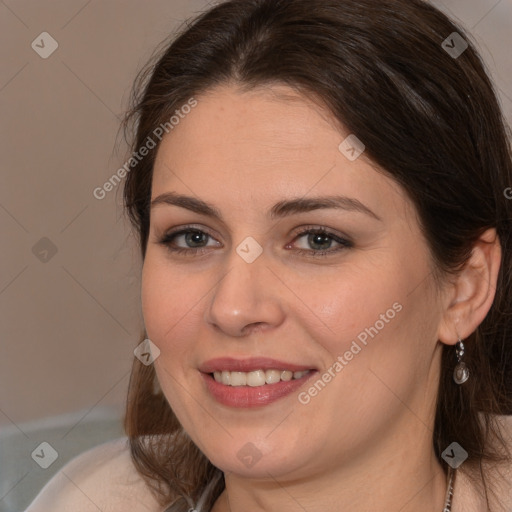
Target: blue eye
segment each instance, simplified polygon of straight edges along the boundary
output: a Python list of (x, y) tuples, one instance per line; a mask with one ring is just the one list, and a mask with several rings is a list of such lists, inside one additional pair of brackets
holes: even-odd
[[(199, 229), (183, 228), (183, 229), (165, 234), (158, 243), (167, 247), (167, 249), (173, 253), (180, 254), (186, 254), (192, 256), (202, 254), (205, 252), (204, 247), (206, 246), (196, 245), (202, 243), (209, 238), (213, 238), (209, 234)], [(185, 244), (192, 244), (192, 247), (184, 248), (175, 246), (175, 240), (184, 236)]]
[[(208, 252), (208, 241), (214, 238), (206, 232), (197, 228), (185, 227), (178, 230), (167, 233), (157, 242), (165, 246), (171, 253), (189, 256), (197, 256)], [(312, 249), (304, 249), (300, 248), (295, 250), (296, 254), (315, 257), (323, 257), (354, 246), (351, 242), (332, 233), (323, 228), (317, 228), (309, 227), (296, 234), (294, 241), (307, 236), (306, 242)], [(185, 243), (186, 247), (181, 247), (176, 245), (176, 240), (180, 239), (181, 237)], [(337, 248), (331, 248), (333, 242), (339, 245)], [(292, 244), (288, 244), (285, 248), (289, 248)], [(219, 243), (215, 241), (214, 246)]]
[[(315, 257), (324, 257), (348, 248), (353, 247), (353, 244), (348, 240), (340, 237), (323, 228), (314, 228), (308, 227), (297, 234), (295, 240), (306, 236), (307, 234), (306, 243), (314, 250), (304, 249), (297, 249), (297, 253), (303, 255)], [(339, 247), (332, 249), (331, 247), (333, 242), (337, 243)]]

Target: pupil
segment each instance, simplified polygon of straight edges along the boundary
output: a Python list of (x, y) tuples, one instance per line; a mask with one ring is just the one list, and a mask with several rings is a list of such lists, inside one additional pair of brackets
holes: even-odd
[(187, 244), (189, 243), (193, 244), (198, 243), (196, 244), (201, 244), (201, 238), (205, 235), (202, 233), (194, 232), (190, 232), (186, 234), (186, 238)]
[(317, 234), (310, 234), (309, 238), (309, 242), (312, 246), (319, 245), (321, 246), (319, 247), (315, 247), (313, 248), (322, 249), (327, 249), (330, 244), (330, 239), (328, 235), (316, 233)]

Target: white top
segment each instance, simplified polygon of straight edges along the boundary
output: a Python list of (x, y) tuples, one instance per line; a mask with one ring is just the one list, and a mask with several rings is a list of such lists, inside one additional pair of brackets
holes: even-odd
[(25, 512), (96, 512), (100, 511), (105, 512), (164, 512), (164, 508), (160, 507), (142, 477), (137, 471), (130, 457), (128, 438), (123, 437), (118, 439), (102, 444), (80, 454), (71, 460), (53, 476), (34, 499)]

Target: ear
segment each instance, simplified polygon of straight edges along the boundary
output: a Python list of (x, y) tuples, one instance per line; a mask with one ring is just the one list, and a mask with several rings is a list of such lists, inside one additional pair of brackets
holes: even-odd
[(499, 238), (494, 228), (490, 228), (482, 234), (480, 238), (474, 244), (471, 256), (461, 271), (447, 287), (445, 292), (446, 304), (438, 330), (438, 339), (447, 344), (454, 345), (459, 338), (464, 339), (474, 332), (484, 319), (489, 311), (494, 300), (502, 253)]

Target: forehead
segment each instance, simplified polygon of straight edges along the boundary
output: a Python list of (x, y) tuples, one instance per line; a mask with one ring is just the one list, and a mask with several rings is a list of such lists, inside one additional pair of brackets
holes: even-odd
[[(389, 192), (391, 201), (396, 201), (402, 194), (395, 182), (376, 170), (376, 166), (363, 155), (352, 162), (339, 150), (339, 145), (349, 134), (321, 106), (286, 86), (263, 87), (244, 92), (234, 85), (216, 88), (196, 97), (197, 105), (186, 114), (160, 144), (154, 169), (152, 197), (171, 190), (199, 196), (214, 203), (229, 195), (246, 205), (255, 200), (262, 201), (275, 193), (276, 201), (284, 197), (312, 195), (325, 192), (352, 195), (363, 201), (382, 203), (384, 195)], [(391, 205), (382, 204), (384, 210)]]
[[(194, 158), (198, 161), (214, 155), (218, 158), (228, 158), (232, 163), (253, 155), (255, 164), (277, 157), (286, 152), (288, 158), (300, 159), (300, 155), (309, 155), (337, 147), (341, 136), (326, 119), (326, 114), (320, 111), (319, 107), (285, 86), (263, 87), (244, 92), (235, 86), (222, 86), (209, 91), (197, 98), (197, 104), (163, 140), (159, 152), (165, 153), (167, 149), (183, 148), (181, 155), (189, 159)], [(194, 154), (187, 153), (184, 149), (194, 147)], [(227, 154), (231, 147), (231, 154)]]

